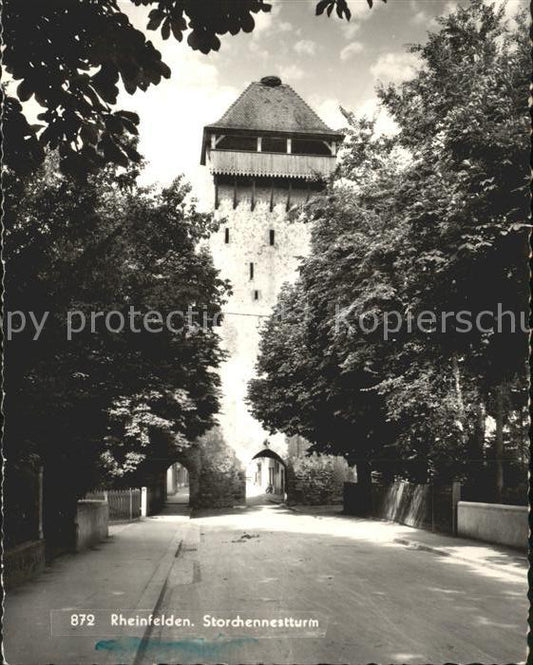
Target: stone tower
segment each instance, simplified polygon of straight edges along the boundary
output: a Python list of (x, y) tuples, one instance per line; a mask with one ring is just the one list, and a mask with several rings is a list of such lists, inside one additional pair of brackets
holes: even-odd
[[(299, 257), (308, 252), (309, 231), (302, 223), (288, 221), (288, 210), (306, 200), (323, 186), (324, 180), (335, 168), (337, 149), (344, 136), (331, 130), (293, 89), (275, 76), (268, 76), (250, 84), (218, 121), (204, 128), (201, 164), (208, 165), (214, 181), (213, 203), (216, 215), (221, 221), (220, 229), (210, 240), (215, 263), (222, 277), (231, 281), (234, 293), (225, 307), (222, 331), (223, 344), (230, 356), (221, 369), (223, 397), (220, 423), (226, 439), (244, 463), (248, 463), (268, 435), (248, 412), (244, 401), (248, 382), (254, 374), (261, 322), (270, 314), (282, 283), (295, 280)], [(270, 437), (271, 446), (284, 455), (285, 442), (283, 437)]]

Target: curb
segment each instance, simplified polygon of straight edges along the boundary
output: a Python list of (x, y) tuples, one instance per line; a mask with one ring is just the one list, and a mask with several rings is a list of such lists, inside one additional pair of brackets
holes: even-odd
[[(151, 609), (153, 614), (156, 614), (160, 606), (164, 596), (170, 571), (176, 559), (179, 555), (183, 544), (182, 530), (178, 529), (145, 589), (137, 605), (136, 609)], [(145, 630), (133, 659), (133, 665), (136, 665), (142, 661), (148, 644), (153, 627), (149, 625)]]
[[(172, 540), (161, 560), (153, 576), (145, 589), (136, 609), (145, 609), (150, 608), (153, 614), (157, 614), (163, 601), (174, 564), (185, 552), (197, 551), (200, 541), (200, 533), (199, 528), (194, 529), (180, 528)], [(140, 665), (144, 658), (154, 626), (148, 625), (134, 654), (133, 665)]]
[[(167, 579), (173, 564), (180, 551), (182, 544), (182, 533), (180, 528), (171, 541), (160, 560), (154, 572), (145, 587), (135, 607), (136, 610), (146, 609), (153, 610), (154, 615), (155, 614), (165, 592)], [(133, 656), (133, 664), (138, 663), (142, 658), (152, 628), (148, 625), (141, 639), (138, 647)], [(108, 652), (108, 657), (103, 661), (107, 665), (115, 665), (117, 656), (116, 653)], [(115, 639), (121, 639), (119, 634)]]
[[(393, 539), (393, 542), (398, 544), (403, 545), (407, 548), (415, 550), (429, 552), (441, 556), (450, 557), (467, 563), (481, 565), (484, 567), (502, 572), (502, 568), (509, 574), (523, 580), (527, 579), (527, 569), (524, 569), (524, 574), (523, 578), (517, 570), (505, 570), (505, 566), (498, 565), (485, 561), (477, 561), (437, 547), (420, 543), (419, 542), (400, 537)], [(524, 556), (524, 564), (527, 565), (527, 558)]]

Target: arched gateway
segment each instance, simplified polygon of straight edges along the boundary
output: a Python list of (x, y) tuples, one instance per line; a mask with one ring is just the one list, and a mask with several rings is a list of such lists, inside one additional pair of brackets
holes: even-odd
[(269, 448), (265, 448), (252, 457), (252, 462), (255, 462), (255, 468), (253, 472), (253, 484), (260, 489), (275, 495), (284, 495), (286, 487), (286, 464), (279, 454)]

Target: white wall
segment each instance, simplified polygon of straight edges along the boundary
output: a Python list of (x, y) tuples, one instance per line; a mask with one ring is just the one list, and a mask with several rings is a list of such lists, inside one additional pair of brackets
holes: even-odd
[[(231, 281), (234, 293), (224, 308), (225, 320), (221, 328), (222, 344), (231, 354), (220, 370), (222, 384), (222, 414), (218, 417), (226, 440), (246, 465), (268, 437), (272, 449), (284, 457), (286, 450), (285, 436), (270, 436), (248, 412), (245, 403), (248, 382), (253, 376), (258, 350), (260, 325), (271, 312), (283, 282), (294, 282), (297, 275), (298, 257), (309, 253), (309, 228), (301, 222), (288, 223), (285, 203), (280, 202), (270, 211), (270, 190), (256, 190), (256, 207), (252, 212), (250, 201), (240, 189), (240, 204), (233, 209), (233, 188), (220, 188), (219, 195), (220, 206), (216, 213), (218, 219), (225, 220), (217, 233), (212, 236), (210, 244), (216, 266), (221, 272), (221, 277)], [(268, 234), (271, 229), (275, 231), (275, 245), (270, 247)], [(293, 189), (293, 201), (308, 194)], [(249, 265), (254, 262), (254, 279), (249, 278)], [(229, 244), (225, 244), (225, 229), (227, 225), (230, 235)], [(259, 290), (259, 300), (253, 300), (253, 290)]]
[[(282, 476), (283, 464), (277, 463), (274, 459), (267, 457), (253, 459), (248, 465), (246, 475), (251, 490), (260, 489), (264, 492), (270, 483), (270, 473), (269, 469), (273, 469), (273, 489), (274, 493), (280, 494), (283, 490)], [(256, 482), (257, 468), (258, 463), (261, 465), (261, 473)]]
[(458, 514), (457, 518), (458, 530), (458, 535), (497, 544), (501, 544), (526, 550), (528, 546), (529, 527), (528, 522), (528, 508), (524, 506), (518, 506), (460, 501), (458, 505)]

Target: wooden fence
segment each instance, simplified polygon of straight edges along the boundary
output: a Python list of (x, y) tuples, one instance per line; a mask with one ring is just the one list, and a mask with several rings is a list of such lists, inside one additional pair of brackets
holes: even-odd
[(119, 490), (99, 490), (86, 494), (86, 499), (107, 500), (109, 505), (109, 522), (115, 522), (132, 521), (141, 518), (141, 489), (137, 488), (131, 488)]
[(460, 483), (454, 483), (450, 485), (415, 484), (404, 481), (396, 481), (387, 485), (372, 483), (369, 493), (355, 483), (348, 482), (344, 484), (344, 512), (348, 514), (371, 517), (393, 521), (410, 526), (454, 534), (457, 530), (456, 512), (458, 502), (460, 498)]

